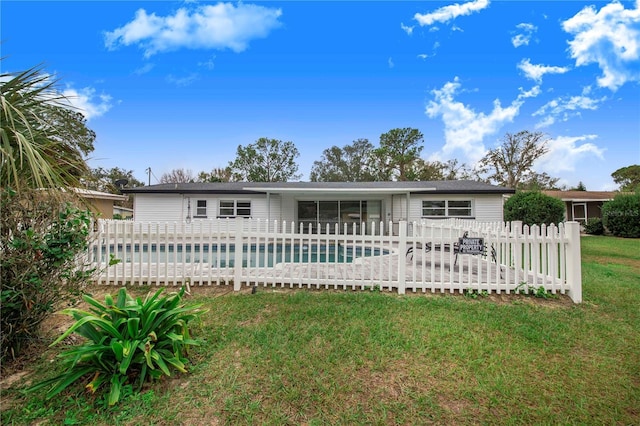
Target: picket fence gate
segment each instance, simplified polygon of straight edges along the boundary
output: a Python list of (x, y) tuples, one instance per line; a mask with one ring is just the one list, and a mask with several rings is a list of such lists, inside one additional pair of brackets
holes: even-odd
[(96, 270), (95, 279), (98, 284), (181, 285), (233, 285), (234, 291), (246, 286), (269, 286), (347, 289), (378, 289), (403, 294), (407, 291), (512, 293), (544, 290), (556, 294), (566, 294), (576, 303), (582, 302), (579, 223), (571, 222), (548, 226), (524, 226), (519, 222), (483, 222), (455, 219), (415, 222), (352, 224), (319, 226), (253, 219), (222, 219), (187, 222), (147, 222), (99, 220), (95, 223), (88, 250), (83, 260), (85, 266)]

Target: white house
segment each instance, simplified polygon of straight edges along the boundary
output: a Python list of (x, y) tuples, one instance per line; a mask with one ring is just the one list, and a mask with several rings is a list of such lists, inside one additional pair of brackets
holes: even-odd
[(462, 218), (488, 222), (503, 220), (503, 196), (516, 192), (511, 189), (474, 181), (413, 181), (409, 182), (295, 182), (261, 183), (254, 182), (162, 184), (123, 189), (122, 193), (134, 194), (134, 221), (193, 221), (223, 218), (248, 217), (291, 222), (325, 228), (327, 224), (339, 226), (383, 221), (396, 223), (403, 220), (416, 221), (423, 219)]

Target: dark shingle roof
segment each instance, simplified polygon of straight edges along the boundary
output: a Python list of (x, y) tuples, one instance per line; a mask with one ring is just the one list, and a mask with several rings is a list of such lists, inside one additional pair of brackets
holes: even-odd
[(123, 193), (141, 194), (158, 193), (206, 193), (235, 194), (300, 192), (309, 191), (318, 192), (324, 190), (332, 192), (354, 192), (358, 191), (369, 192), (393, 193), (395, 190), (399, 193), (443, 193), (450, 194), (465, 193), (510, 194), (516, 192), (511, 189), (475, 181), (450, 180), (444, 181), (361, 182), (271, 182), (267, 183), (255, 182), (201, 183), (176, 183), (162, 184), (122, 189)]

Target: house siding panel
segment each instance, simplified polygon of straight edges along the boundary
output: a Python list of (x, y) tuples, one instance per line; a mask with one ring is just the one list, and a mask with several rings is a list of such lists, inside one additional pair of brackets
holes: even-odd
[(280, 194), (270, 194), (268, 203), (266, 194), (224, 194), (198, 193), (184, 194), (179, 193), (167, 194), (136, 194), (134, 198), (135, 220), (140, 221), (185, 221), (188, 211), (188, 202), (191, 201), (191, 218), (196, 221), (197, 200), (207, 200), (207, 220), (218, 218), (220, 200), (251, 200), (251, 217), (256, 218), (291, 222), (297, 219), (297, 201), (302, 200), (382, 200), (382, 218), (396, 222), (401, 220), (418, 221), (422, 220), (422, 200), (472, 200), (473, 217), (480, 221), (503, 221), (503, 203), (501, 194), (412, 194), (407, 208), (407, 193), (392, 195), (370, 194), (364, 193), (344, 194), (335, 193), (329, 194), (305, 194), (301, 193), (278, 195)]
[(487, 222), (498, 221), (503, 221), (503, 204), (501, 195), (487, 195), (479, 194), (471, 195), (457, 194), (453, 195), (443, 194), (437, 194), (425, 196), (414, 196), (411, 200), (409, 221), (418, 221), (422, 219), (422, 200), (472, 200), (472, 214), (475, 220)]
[(134, 219), (137, 221), (151, 221), (155, 222), (174, 221), (180, 221), (184, 220), (183, 211), (183, 199), (181, 195), (169, 194), (155, 194), (151, 195), (139, 194), (134, 197)]
[(476, 195), (474, 204), (475, 218), (478, 221), (486, 222), (503, 221), (503, 200), (501, 195)]

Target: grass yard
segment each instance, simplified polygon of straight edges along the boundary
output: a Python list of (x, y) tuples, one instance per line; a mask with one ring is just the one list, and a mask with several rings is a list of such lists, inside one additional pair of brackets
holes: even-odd
[(50, 377), (57, 366), (51, 360), (60, 348), (49, 349), (22, 373), (13, 372), (13, 384), (3, 383), (1, 424), (188, 425), (244, 424), (518, 424), (640, 424), (640, 240), (583, 236), (583, 305), (573, 305), (568, 298), (537, 299), (530, 296), (496, 295), (476, 298), (446, 295), (406, 295), (371, 292), (287, 291), (260, 290), (255, 294), (219, 289), (193, 289), (191, 300), (202, 302), (209, 311), (195, 327), (193, 334), (204, 341), (191, 355), (191, 373), (158, 382), (113, 408), (105, 408), (101, 401), (85, 393), (79, 384), (51, 401), (42, 401), (42, 393), (24, 395), (19, 391), (29, 383)]

